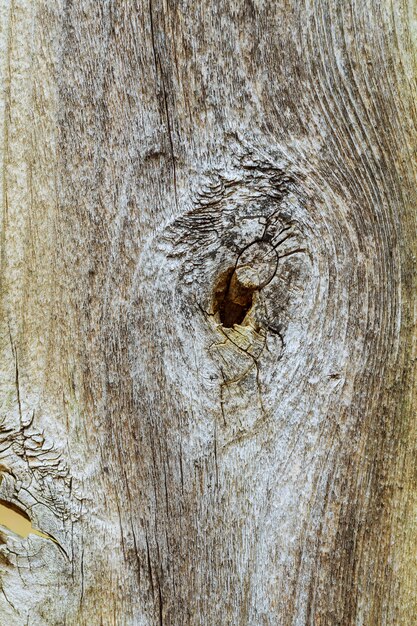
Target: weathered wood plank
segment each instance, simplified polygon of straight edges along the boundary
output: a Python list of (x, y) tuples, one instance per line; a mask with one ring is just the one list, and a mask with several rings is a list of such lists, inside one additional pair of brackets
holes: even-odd
[(0, 501), (18, 507), (41, 533), (24, 539), (5, 528), (0, 537), (0, 608), (6, 625), (298, 625), (411, 626), (416, 614), (416, 211), (416, 4), (411, 0), (388, 1), (282, 0), (186, 1), (0, 0), (1, 162)]

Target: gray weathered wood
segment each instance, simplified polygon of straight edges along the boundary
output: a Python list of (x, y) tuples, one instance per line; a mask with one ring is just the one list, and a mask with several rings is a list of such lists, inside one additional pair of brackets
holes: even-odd
[(1, 291), (0, 296), (0, 502), (25, 512), (38, 532), (23, 539), (4, 527), (0, 535), (0, 622), (5, 625), (166, 626), (412, 626), (417, 614), (416, 581), (416, 214), (416, 3), (412, 0), (207, 0), (192, 2), (185, 0), (0, 0)]

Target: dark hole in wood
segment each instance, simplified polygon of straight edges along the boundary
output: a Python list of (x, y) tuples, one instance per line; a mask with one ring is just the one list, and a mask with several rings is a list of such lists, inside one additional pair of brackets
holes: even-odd
[(214, 299), (214, 305), (215, 311), (219, 313), (220, 320), (223, 326), (227, 328), (232, 328), (234, 324), (242, 324), (246, 316), (252, 305), (253, 299), (254, 288), (248, 288), (239, 283), (234, 272), (234, 267), (221, 277), (215, 290)]

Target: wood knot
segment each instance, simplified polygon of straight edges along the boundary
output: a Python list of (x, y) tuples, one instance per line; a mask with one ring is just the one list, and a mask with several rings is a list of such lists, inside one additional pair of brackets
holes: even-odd
[(242, 325), (254, 302), (254, 293), (266, 286), (275, 276), (278, 263), (278, 255), (271, 243), (264, 241), (256, 241), (248, 246), (240, 253), (235, 266), (222, 275), (216, 287), (214, 297), (214, 309), (219, 315), (222, 325), (227, 328), (231, 328), (236, 324)]

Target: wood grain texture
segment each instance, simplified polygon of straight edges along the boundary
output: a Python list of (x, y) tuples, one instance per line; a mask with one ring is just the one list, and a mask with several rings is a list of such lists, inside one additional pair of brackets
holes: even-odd
[(148, 0), (0, 0), (1, 289), (0, 294), (0, 499), (24, 511), (41, 534), (22, 539), (5, 529), (0, 533), (0, 621), (8, 626), (226, 626), (411, 626), (417, 614), (416, 439), (417, 236), (416, 135), (417, 10), (414, 0), (279, 0)]

